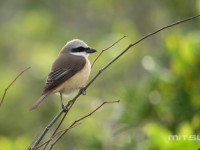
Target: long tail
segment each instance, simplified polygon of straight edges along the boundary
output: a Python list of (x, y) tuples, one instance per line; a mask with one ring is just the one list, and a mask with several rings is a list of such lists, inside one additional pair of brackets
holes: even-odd
[(32, 106), (29, 110), (30, 111), (31, 111), (37, 108), (49, 95), (50, 94), (52, 93), (50, 91), (46, 93), (41, 96)]

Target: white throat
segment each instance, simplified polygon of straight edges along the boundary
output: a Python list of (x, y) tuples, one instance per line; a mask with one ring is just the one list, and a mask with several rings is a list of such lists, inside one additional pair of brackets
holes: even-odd
[(77, 56), (82, 56), (86, 58), (88, 58), (89, 54), (88, 54), (85, 52), (79, 52), (73, 53), (74, 52), (70, 53)]

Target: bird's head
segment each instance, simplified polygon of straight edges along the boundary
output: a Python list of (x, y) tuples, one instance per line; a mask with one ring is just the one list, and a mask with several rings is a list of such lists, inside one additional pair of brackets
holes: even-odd
[(70, 41), (66, 43), (66, 44), (62, 49), (60, 53), (70, 53), (74, 55), (82, 56), (86, 57), (91, 53), (97, 52), (96, 51), (96, 50), (89, 47), (88, 46), (86, 43), (81, 40), (77, 39), (74, 39)]

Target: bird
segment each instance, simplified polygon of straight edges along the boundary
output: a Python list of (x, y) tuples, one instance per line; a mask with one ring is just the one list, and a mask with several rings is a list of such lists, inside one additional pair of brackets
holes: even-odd
[(50, 95), (55, 93), (59, 93), (60, 95), (62, 107), (64, 107), (62, 100), (62, 96), (63, 94), (67, 96), (71, 95), (73, 93), (79, 89), (82, 90), (82, 93), (85, 94), (84, 87), (89, 77), (91, 69), (91, 65), (89, 60), (88, 59), (89, 54), (97, 52), (95, 49), (88, 47), (88, 45), (83, 41), (79, 39), (74, 39), (68, 42), (67, 42), (65, 46), (61, 49), (57, 57), (53, 63), (51, 67), (51, 70), (47, 77), (45, 85), (42, 93), (40, 97), (32, 106), (29, 110), (31, 111), (35, 109)]

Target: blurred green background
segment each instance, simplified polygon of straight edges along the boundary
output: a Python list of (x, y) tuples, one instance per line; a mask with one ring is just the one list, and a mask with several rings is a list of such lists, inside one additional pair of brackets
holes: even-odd
[[(124, 35), (129, 36), (106, 52), (98, 61), (92, 71), (91, 77), (103, 66), (129, 45), (141, 37), (159, 28), (174, 22), (200, 13), (200, 0), (110, 0), (105, 1), (101, 0), (62, 0), (58, 1), (48, 0), (19, 0), (15, 1), (7, 0), (0, 0), (0, 7), (0, 94), (2, 95), (7, 85), (25, 68), (31, 66), (31, 69), (21, 76), (9, 90), (3, 105), (0, 109), (0, 150), (21, 150), (27, 148), (60, 109), (60, 101), (58, 96), (53, 95), (35, 111), (29, 112), (30, 107), (39, 97), (42, 91), (46, 77), (50, 71), (51, 64), (64, 44), (71, 39), (78, 38), (83, 40), (90, 46), (100, 51), (115, 42)], [(167, 136), (171, 134), (180, 135), (199, 135), (200, 117), (200, 20), (196, 19), (161, 32), (149, 38), (133, 48), (124, 55), (98, 78), (89, 88), (86, 96), (81, 96), (69, 114), (62, 128), (66, 128), (70, 123), (88, 113), (104, 101), (121, 100), (119, 104), (110, 104), (105, 106), (95, 114), (82, 122), (82, 124), (71, 130), (56, 146), (56, 150), (137, 150), (180, 150), (184, 149), (197, 150), (200, 146), (200, 136), (198, 140), (191, 140), (169, 141)], [(90, 57), (91, 62), (96, 57), (97, 53)]]

